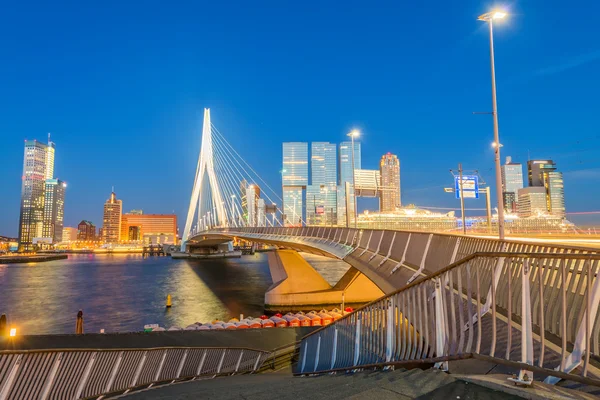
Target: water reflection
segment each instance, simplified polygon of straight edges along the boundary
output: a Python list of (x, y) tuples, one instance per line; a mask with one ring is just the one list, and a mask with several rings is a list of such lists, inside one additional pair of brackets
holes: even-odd
[[(227, 319), (241, 314), (257, 316), (263, 313), (265, 291), (271, 283), (266, 254), (256, 254), (238, 259), (210, 260), (173, 260), (167, 257), (156, 257), (144, 258), (140, 255), (70, 255), (68, 259), (41, 263), (0, 265), (0, 313), (6, 313), (10, 322), (16, 324), (21, 334), (73, 333), (75, 329), (75, 319), (78, 309), (84, 309), (85, 332), (97, 332), (103, 327), (107, 332), (140, 331), (146, 323), (156, 323), (168, 327), (175, 325), (183, 327), (197, 321), (208, 321), (214, 319)], [(329, 281), (335, 283), (348, 267), (343, 262), (312, 256), (306, 257)], [(173, 307), (166, 310), (165, 301), (167, 293), (173, 297)]]

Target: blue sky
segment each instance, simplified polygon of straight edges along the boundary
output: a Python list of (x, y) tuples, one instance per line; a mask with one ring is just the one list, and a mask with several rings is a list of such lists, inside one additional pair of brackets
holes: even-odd
[[(1, 191), (0, 234), (17, 235), (23, 139), (45, 140), (49, 131), (57, 145), (55, 175), (69, 183), (65, 210), (66, 226), (87, 218), (101, 225), (102, 206), (113, 185), (126, 210), (143, 208), (146, 213), (177, 213), (182, 221), (187, 208), (199, 149), (203, 107), (211, 107), (213, 123), (228, 137), (242, 155), (273, 187), (279, 185), (282, 141), (341, 141), (354, 126), (363, 131), (363, 168), (375, 168), (380, 155), (390, 150), (401, 158), (403, 202), (425, 206), (458, 207), (457, 201), (441, 189), (452, 182), (448, 171), (461, 161), (466, 169), (478, 169), (488, 182), (493, 182), (492, 123), (490, 115), (473, 115), (472, 111), (490, 111), (489, 46), (486, 26), (475, 18), (495, 5), (486, 1), (438, 2), (359, 1), (251, 2), (190, 1), (173, 4), (157, 1), (101, 2), (13, 2), (4, 4), (0, 17), (1, 54), (0, 71), (0, 164), (4, 180)], [(531, 0), (502, 4), (512, 15), (495, 29), (499, 116), (503, 155), (525, 163), (529, 153), (532, 158), (553, 158), (565, 175), (567, 212), (600, 210), (599, 99), (600, 34), (596, 19), (600, 4)], [(484, 200), (467, 202), (467, 207), (485, 208)]]

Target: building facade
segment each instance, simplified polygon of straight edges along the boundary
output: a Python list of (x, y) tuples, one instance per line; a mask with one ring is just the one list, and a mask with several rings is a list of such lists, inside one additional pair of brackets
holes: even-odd
[(258, 201), (260, 198), (260, 187), (255, 184), (250, 184), (246, 189), (247, 206), (248, 214), (248, 226), (254, 227), (258, 226)]
[[(96, 229), (95, 225), (91, 222), (86, 220), (82, 220), (78, 225), (77, 234), (77, 241), (93, 241), (97, 239), (96, 233)], [(103, 235), (99, 235), (100, 237)]]
[(46, 180), (52, 178), (54, 167), (54, 151), (55, 145), (51, 142), (44, 144), (35, 140), (26, 140), (24, 148), (24, 156), (22, 180), (21, 202), (18, 240), (19, 238), (19, 249), (23, 251), (29, 251), (33, 250), (33, 239), (39, 237), (43, 236)]
[(78, 235), (78, 228), (72, 227), (63, 227), (62, 236), (62, 242), (72, 242), (77, 241)]
[(501, 171), (503, 194), (503, 201), (505, 210), (509, 212), (516, 212), (518, 207), (518, 191), (523, 188), (523, 171), (522, 164), (518, 163), (513, 163), (511, 157), (506, 157), (506, 163), (501, 167)]
[(122, 201), (116, 198), (116, 194), (112, 192), (109, 199), (104, 204), (103, 224), (102, 231), (102, 240), (107, 243), (118, 243), (121, 239), (122, 205)]
[(388, 152), (387, 154), (383, 155), (380, 161), (380, 165), (381, 187), (379, 195), (380, 199), (380, 212), (390, 212), (394, 211), (401, 206), (401, 197), (400, 162), (397, 156)]
[(306, 187), (306, 204), (305, 213), (307, 223), (311, 225), (331, 225), (337, 223), (337, 193), (338, 171), (337, 165), (338, 161), (337, 150), (337, 145), (326, 142), (313, 142), (311, 145), (311, 184)]
[[(348, 181), (351, 185), (353, 181), (352, 160), (352, 141), (347, 141), (345, 142), (341, 142), (339, 146), (339, 185), (343, 186)], [(354, 141), (354, 169), (360, 170), (362, 168), (361, 159), (361, 143)]]
[(543, 216), (547, 214), (546, 203), (546, 190), (542, 187), (526, 187), (528, 188), (523, 188), (518, 191), (518, 215), (523, 218)]
[(257, 202), (257, 226), (260, 227), (266, 227), (267, 225), (266, 212), (266, 207), (265, 200), (261, 198), (259, 198)]
[(304, 190), (308, 184), (308, 143), (304, 142), (284, 142), (282, 148), (283, 152), (282, 179), (283, 203), (284, 224), (287, 226), (294, 226), (301, 225), (303, 220)]
[(144, 243), (161, 244), (177, 244), (177, 216), (173, 214), (123, 214), (121, 220), (121, 234), (120, 232), (121, 241), (143, 241)]
[(64, 221), (64, 212), (65, 192), (66, 184), (60, 180), (56, 179), (47, 179), (45, 182), (44, 207), (43, 237), (46, 238), (52, 239), (52, 243), (56, 244), (62, 241), (62, 237)]
[(557, 171), (556, 164), (551, 160), (530, 160), (528, 163), (528, 176), (530, 186), (537, 187), (543, 187), (546, 194), (545, 200), (547, 213), (556, 217), (563, 218), (566, 216), (564, 193), (564, 182), (562, 173)]

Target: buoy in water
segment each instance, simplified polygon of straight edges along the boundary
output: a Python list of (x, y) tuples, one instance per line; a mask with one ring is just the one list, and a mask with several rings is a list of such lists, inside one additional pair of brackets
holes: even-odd
[(169, 308), (172, 306), (172, 301), (171, 296), (169, 293), (167, 296), (166, 303), (166, 307)]

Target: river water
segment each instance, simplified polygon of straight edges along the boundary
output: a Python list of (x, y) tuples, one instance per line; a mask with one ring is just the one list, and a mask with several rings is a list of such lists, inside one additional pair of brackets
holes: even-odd
[[(263, 315), (265, 291), (272, 283), (265, 252), (234, 259), (210, 260), (174, 260), (169, 257), (143, 257), (137, 254), (109, 255), (69, 255), (68, 259), (41, 263), (19, 264), (0, 264), (0, 314), (6, 314), (10, 324), (16, 326), (19, 334), (43, 334), (74, 333), (76, 315), (79, 309), (84, 310), (85, 332), (99, 332), (101, 328), (108, 332), (120, 332), (141, 331), (145, 324), (156, 323), (164, 327), (177, 326), (184, 327), (195, 322), (206, 322), (215, 319), (227, 320), (240, 314), (258, 316)], [(302, 254), (332, 285), (345, 273), (349, 266), (342, 261)], [(169, 310), (165, 306), (166, 295), (171, 293), (173, 305)]]

